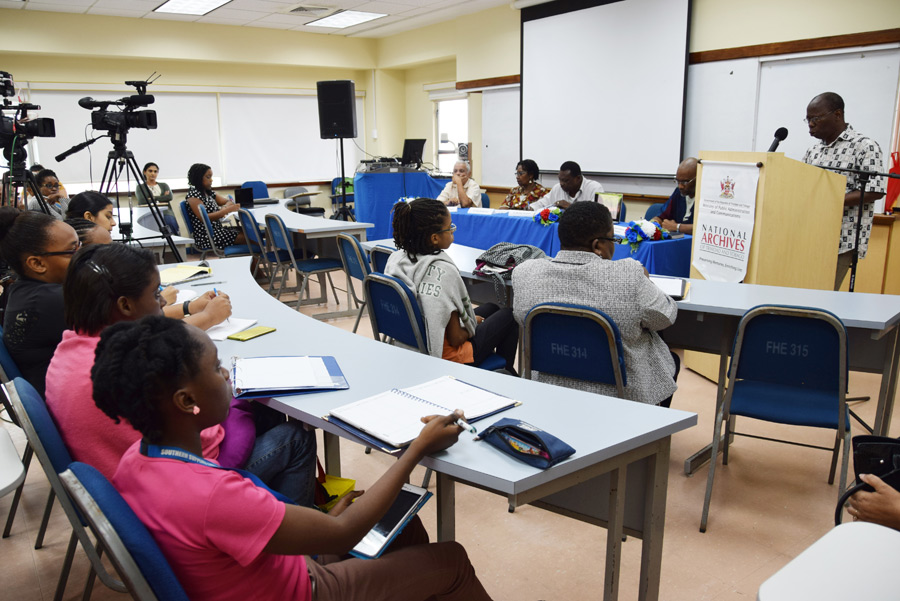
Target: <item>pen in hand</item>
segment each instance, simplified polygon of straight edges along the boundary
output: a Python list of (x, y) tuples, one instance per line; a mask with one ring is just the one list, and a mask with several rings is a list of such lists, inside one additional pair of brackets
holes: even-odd
[[(215, 296), (218, 296), (219, 294), (216, 288), (214, 286), (213, 291)], [(226, 322), (230, 323), (230, 318), (226, 318)]]
[(465, 421), (461, 418), (456, 418), (455, 424), (462, 428), (463, 430), (468, 432), (472, 434), (476, 434), (477, 432), (476, 428)]

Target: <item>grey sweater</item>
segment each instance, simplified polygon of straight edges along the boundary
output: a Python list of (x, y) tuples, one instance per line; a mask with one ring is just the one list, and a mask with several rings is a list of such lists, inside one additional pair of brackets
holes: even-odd
[(429, 354), (436, 357), (442, 357), (445, 330), (452, 312), (457, 311), (462, 325), (469, 332), (470, 336), (474, 335), (476, 324), (475, 314), (467, 291), (458, 269), (451, 259), (444, 251), (431, 255), (417, 256), (417, 262), (412, 262), (405, 251), (397, 251), (390, 256), (385, 269), (385, 274), (398, 278), (413, 290), (423, 315), (427, 331), (426, 335)]

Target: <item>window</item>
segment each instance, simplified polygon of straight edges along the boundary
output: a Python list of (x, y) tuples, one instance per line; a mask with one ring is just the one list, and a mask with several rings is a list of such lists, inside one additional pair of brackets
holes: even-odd
[(457, 146), (461, 143), (468, 143), (468, 102), (466, 98), (445, 100), (435, 102), (435, 121), (437, 126), (436, 165), (441, 173), (451, 173), (457, 158)]

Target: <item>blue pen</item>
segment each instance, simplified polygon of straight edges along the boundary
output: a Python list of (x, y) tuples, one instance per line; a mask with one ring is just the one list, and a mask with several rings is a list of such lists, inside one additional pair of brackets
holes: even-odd
[[(214, 286), (213, 291), (216, 296), (218, 296), (218, 293), (216, 288)], [(226, 318), (226, 322), (230, 323), (230, 318)]]

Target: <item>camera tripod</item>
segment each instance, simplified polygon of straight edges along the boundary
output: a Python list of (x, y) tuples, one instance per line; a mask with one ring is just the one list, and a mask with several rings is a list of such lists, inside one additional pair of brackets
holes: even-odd
[[(138, 166), (137, 162), (132, 152), (127, 150), (126, 143), (127, 131), (117, 131), (110, 134), (114, 149), (108, 153), (107, 161), (104, 169), (99, 191), (108, 197), (115, 187), (116, 206), (121, 219), (121, 206), (119, 197), (118, 184), (120, 177), (124, 174), (128, 183), (132, 176), (139, 186), (143, 186), (149, 209), (156, 223), (161, 236), (165, 239), (168, 246), (172, 252), (177, 263), (183, 260), (172, 238), (172, 231), (163, 218), (162, 212)], [(127, 223), (120, 221), (119, 226), (123, 242), (130, 242), (157, 238), (158, 236), (139, 238), (132, 238), (133, 224), (133, 210), (130, 190), (128, 199), (129, 219)]]
[[(341, 202), (340, 206), (334, 213), (331, 218), (335, 220), (350, 221), (356, 221), (351, 210), (347, 207), (345, 174), (344, 165), (344, 138), (339, 138), (341, 174), (340, 184), (341, 192), (340, 196)], [(338, 198), (335, 194), (333, 198)]]
[[(40, 191), (33, 173), (26, 166), (27, 152), (23, 146), (17, 148), (12, 144), (8, 147), (3, 149), (3, 156), (9, 160), (9, 170), (2, 175), (2, 195), (0, 195), (0, 206), (17, 206), (20, 192), (23, 192), (23, 199), (28, 199), (27, 191), (30, 190), (37, 201), (39, 210), (48, 215), (52, 214), (46, 201)], [(24, 140), (19, 139), (24, 145)]]

